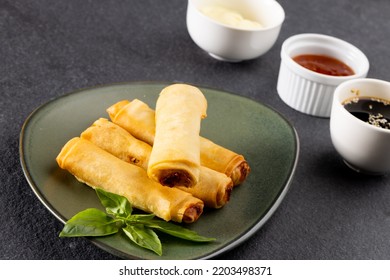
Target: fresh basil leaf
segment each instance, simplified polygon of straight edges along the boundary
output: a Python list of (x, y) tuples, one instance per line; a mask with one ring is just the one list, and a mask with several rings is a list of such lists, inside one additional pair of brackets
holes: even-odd
[(153, 219), (156, 216), (153, 214), (134, 214), (132, 215), (126, 220), (133, 223), (139, 221), (144, 221)]
[(148, 228), (144, 227), (144, 225), (140, 224), (136, 224), (132, 225), (127, 225), (123, 230), (128, 237), (135, 243), (140, 246), (147, 249), (151, 250), (161, 257), (162, 254), (162, 246), (160, 241), (156, 233), (152, 230)]
[(106, 209), (107, 213), (113, 215), (117, 217), (121, 217), (125, 218), (131, 215), (132, 211), (132, 207), (128, 200), (123, 196), (108, 192), (103, 190), (104, 189), (96, 188), (95, 190), (99, 198), (101, 203)]
[(146, 221), (142, 221), (142, 222), (145, 226), (149, 228), (158, 230), (165, 233), (179, 238), (196, 242), (209, 242), (214, 241), (217, 239), (213, 238), (204, 237), (196, 233), (196, 232), (177, 225), (161, 220), (154, 219), (152, 220)]
[(69, 237), (92, 236), (101, 236), (110, 235), (116, 233), (121, 228), (121, 224), (119, 221), (112, 218), (102, 211), (94, 208), (90, 208), (85, 210), (78, 213), (69, 220), (65, 225), (63, 229), (60, 233), (60, 237)]
[(132, 207), (130, 203), (125, 197), (96, 188), (96, 192), (102, 204), (106, 209), (107, 214), (100, 210), (93, 208), (87, 209), (78, 213), (67, 222), (60, 234), (60, 237), (102, 236), (110, 235), (116, 233), (122, 228), (129, 239), (139, 246), (150, 250), (161, 256), (162, 254), (162, 245), (157, 235), (153, 230), (157, 230), (176, 237), (197, 242), (209, 242), (216, 239), (200, 236), (195, 232), (175, 224), (169, 223), (159, 219), (154, 219), (155, 214), (136, 214), (132, 215)]

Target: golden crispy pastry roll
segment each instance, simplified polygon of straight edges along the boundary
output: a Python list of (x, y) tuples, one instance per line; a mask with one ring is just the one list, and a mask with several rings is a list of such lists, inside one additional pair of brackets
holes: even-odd
[[(128, 132), (119, 126), (105, 119), (98, 119), (92, 126), (88, 128), (81, 134), (81, 138), (88, 140), (117, 157), (127, 162), (140, 166), (146, 170), (147, 168), (147, 160), (151, 152), (152, 148), (149, 144), (135, 138)], [(229, 201), (233, 185), (231, 178), (220, 172), (201, 166), (199, 181), (193, 188), (181, 187), (177, 187), (183, 190), (202, 200), (207, 207), (212, 208), (219, 208), (223, 206)]]
[(242, 155), (238, 154), (211, 141), (203, 137), (201, 137), (200, 145), (201, 149), (201, 164), (210, 168), (217, 171), (225, 174), (232, 179), (234, 186), (241, 184), (247, 177), (250, 172), (250, 167), (248, 163)]
[(176, 186), (193, 187), (198, 183), (200, 170), (200, 139), (199, 135), (200, 131), (201, 119), (206, 117), (207, 102), (203, 94), (198, 88), (184, 84), (174, 84), (165, 88), (161, 91), (156, 103), (155, 124), (155, 136), (152, 151), (149, 160), (147, 172), (148, 176), (163, 185), (172, 187)]
[[(132, 133), (131, 134), (135, 137), (153, 146), (155, 134), (155, 111), (152, 109), (145, 103), (137, 99), (130, 101), (126, 100), (122, 100), (111, 106), (107, 109), (107, 113), (108, 113), (112, 122), (117, 124)], [(131, 116), (131, 119), (128, 117)]]
[[(135, 99), (130, 102), (126, 100), (116, 103), (107, 110), (112, 121), (127, 130), (137, 138), (153, 146), (153, 142), (155, 130), (154, 111), (146, 104), (139, 100)], [(246, 179), (250, 172), (250, 167), (249, 165), (243, 156), (221, 146), (201, 136), (200, 141), (200, 155), (201, 165), (202, 165), (223, 173), (232, 178), (233, 182), (235, 186), (240, 184)]]
[(204, 202), (205, 206), (211, 208), (220, 208), (224, 206), (230, 199), (231, 194), (233, 186), (233, 183), (230, 177), (229, 177), (224, 174), (203, 166), (201, 166), (200, 171), (199, 182), (195, 186), (190, 188), (180, 186), (176, 187), (187, 192), (200, 199)]
[(133, 206), (146, 212), (153, 213), (157, 216), (167, 221), (185, 222), (190, 223), (196, 221), (203, 211), (204, 203), (190, 194), (176, 188), (171, 188), (165, 187), (150, 179), (143, 168), (127, 163), (95, 145), (91, 142), (87, 140), (76, 137), (68, 141), (64, 146), (56, 159), (59, 166), (72, 174), (81, 182), (85, 183), (93, 188), (98, 187), (110, 192), (125, 196)]
[(123, 160), (141, 167), (146, 171), (152, 147), (146, 143), (132, 136), (128, 131), (104, 118), (101, 118), (97, 120), (80, 135), (81, 138), (88, 140), (103, 149)]

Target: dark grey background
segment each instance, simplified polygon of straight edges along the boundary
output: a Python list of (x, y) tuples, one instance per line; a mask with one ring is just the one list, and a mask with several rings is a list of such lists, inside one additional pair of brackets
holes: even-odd
[(216, 61), (207, 55), (194, 44), (187, 33), (185, 19), (187, 2), (183, 0), (103, 1), (43, 1), (0, 0), (0, 207), (0, 259), (116, 259), (84, 239), (59, 239), (58, 234), (62, 226), (36, 198), (24, 177), (19, 161), (18, 143), (20, 131), (24, 121), (35, 108), (70, 91), (95, 85), (129, 81), (180, 81), (218, 88), (245, 96), (273, 107), (287, 117), (297, 130), (301, 143), (300, 159), (290, 191), (273, 217), (255, 235), (240, 246), (220, 256), (221, 259), (390, 259), (390, 176), (368, 177), (356, 174), (345, 167), (331, 144), (329, 132), (329, 119), (304, 115), (285, 105), (277, 95), (276, 86), (280, 60), (280, 48), (283, 41), (291, 35), (310, 32), (332, 35), (343, 39), (359, 47), (370, 59), (369, 77), (390, 80), (390, 2), (386, 0), (320, 0), (279, 0), (285, 9), (286, 17), (279, 39), (270, 52), (256, 60), (235, 64)]

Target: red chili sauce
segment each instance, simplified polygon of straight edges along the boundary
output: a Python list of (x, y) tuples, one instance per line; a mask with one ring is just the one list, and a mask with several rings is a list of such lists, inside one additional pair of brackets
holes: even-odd
[(332, 57), (323, 55), (303, 54), (305, 55), (300, 55), (293, 57), (293, 60), (302, 66), (306, 68), (315, 72), (327, 75), (336, 76), (347, 76), (355, 74), (353, 70), (347, 65), (341, 61)]

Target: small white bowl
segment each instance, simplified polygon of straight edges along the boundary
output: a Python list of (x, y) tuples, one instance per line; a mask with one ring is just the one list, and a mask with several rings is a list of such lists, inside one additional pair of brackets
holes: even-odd
[[(277, 39), (283, 22), (285, 18), (285, 14), (283, 9), (279, 3), (274, 0), (226, 0), (222, 1), (214, 0), (188, 0), (187, 15), (187, 28), (190, 36), (197, 45), (216, 59), (224, 61), (235, 62), (257, 58), (267, 52), (273, 46)], [(207, 6), (219, 6), (237, 12), (246, 19), (259, 22), (264, 27), (253, 29), (246, 29), (231, 27), (207, 16), (200, 11)]]
[(384, 174), (390, 172), (390, 130), (372, 125), (359, 119), (346, 110), (343, 104), (346, 100), (353, 98), (372, 97), (390, 101), (390, 83), (385, 81), (374, 79), (357, 79), (341, 83), (335, 90), (330, 119), (330, 132), (333, 145), (349, 167), (359, 172), (371, 174)]
[[(359, 49), (347, 42), (337, 38), (320, 34), (309, 34), (303, 34), (295, 35), (285, 40), (281, 49), (281, 62), (277, 86), (277, 90), (280, 97), (285, 103), (296, 110), (313, 116), (326, 117), (330, 116), (334, 90), (340, 83), (353, 79), (366, 77), (369, 69), (369, 62), (366, 56)], [(343, 62), (351, 68), (355, 74), (348, 76), (334, 76), (317, 73), (302, 66), (293, 60), (294, 56), (308, 54), (323, 55), (335, 58)]]

